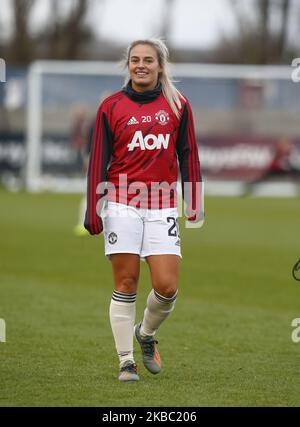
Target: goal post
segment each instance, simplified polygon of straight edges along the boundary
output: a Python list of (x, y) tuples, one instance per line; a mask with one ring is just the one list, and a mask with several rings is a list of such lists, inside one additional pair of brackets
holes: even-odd
[[(124, 71), (118, 62), (78, 61), (36, 61), (28, 69), (28, 97), (26, 143), (25, 186), (30, 192), (45, 191), (80, 192), (85, 190), (86, 180), (83, 175), (77, 149), (70, 144), (70, 130), (74, 106), (84, 107), (89, 118), (96, 114), (97, 108), (101, 101), (101, 95), (120, 90), (124, 80)], [(171, 68), (171, 73), (179, 87), (191, 102), (195, 117), (196, 130), (211, 133), (223, 124), (218, 119), (221, 111), (225, 113), (233, 109), (239, 114), (240, 102), (244, 103), (245, 110), (255, 109), (255, 102), (270, 103), (269, 99), (260, 101), (261, 87), (268, 86), (265, 92), (276, 91), (275, 103), (285, 102), (282, 98), (290, 96), (293, 111), (300, 111), (299, 97), (294, 94), (296, 84), (292, 82), (293, 68), (288, 66), (262, 66), (207, 64), (173, 64)], [(272, 110), (273, 103), (262, 108)], [(241, 82), (251, 84), (244, 84), (243, 91), (240, 90)], [(283, 104), (278, 110), (285, 110)], [(209, 129), (206, 123), (211, 123)], [(203, 120), (201, 114), (205, 112)], [(202, 163), (206, 161), (204, 156)]]
[(30, 66), (28, 74), (28, 97), (27, 120), (26, 143), (26, 154), (25, 179), (26, 189), (33, 192), (43, 190), (60, 191), (82, 191), (85, 180), (78, 178), (68, 178), (61, 175), (58, 177), (48, 175), (46, 181), (43, 175), (42, 166), (42, 149), (43, 131), (42, 127), (43, 121), (43, 98), (42, 98), (45, 76), (57, 76), (58, 79), (63, 76), (85, 76), (83, 77), (96, 76), (116, 76), (121, 77), (122, 73), (118, 63), (111, 62), (83, 61), (36, 61)]

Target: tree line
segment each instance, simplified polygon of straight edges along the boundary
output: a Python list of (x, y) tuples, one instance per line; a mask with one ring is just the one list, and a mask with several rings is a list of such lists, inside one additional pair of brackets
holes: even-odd
[[(11, 0), (13, 19), (13, 26), (10, 39), (0, 39), (0, 56), (6, 59), (9, 64), (26, 65), (35, 59), (64, 59), (68, 60), (83, 59), (119, 59), (121, 47), (108, 44), (107, 41), (96, 40), (96, 36), (86, 20), (88, 12), (94, 0), (72, 0), (70, 10), (64, 15), (61, 10), (62, 0), (51, 0), (51, 6), (47, 23), (43, 29), (36, 32), (32, 32), (31, 23), (32, 15), (40, 0)], [(170, 44), (173, 61), (199, 61), (229, 63), (271, 64), (290, 63), (291, 58), (299, 55), (299, 48), (289, 40), (290, 21), (293, 15), (298, 16), (298, 31), (300, 27), (300, 4), (291, 0), (252, 0), (251, 19), (243, 1), (227, 0), (234, 15), (237, 29), (235, 33), (229, 36), (222, 36), (214, 48), (204, 51), (178, 50)], [(169, 36), (172, 29), (171, 16), (176, 0), (164, 0), (165, 11), (161, 17), (161, 35), (168, 41)], [(105, 0), (96, 0), (102, 4), (105, 4)], [(1, 29), (4, 23), (0, 20), (0, 35)]]

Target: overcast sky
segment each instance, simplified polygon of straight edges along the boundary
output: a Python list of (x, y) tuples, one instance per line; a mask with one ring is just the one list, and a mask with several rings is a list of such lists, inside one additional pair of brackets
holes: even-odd
[[(165, 0), (92, 0), (92, 5), (88, 17), (88, 21), (97, 33), (105, 37), (126, 43), (134, 39), (161, 35), (162, 18), (165, 12)], [(222, 33), (228, 34), (236, 29), (234, 17), (228, 0), (175, 0), (175, 6), (171, 15), (170, 40), (175, 46), (189, 46), (207, 48), (214, 44)], [(32, 17), (32, 29), (41, 29), (47, 20), (51, 0), (37, 0), (37, 6)], [(11, 16), (11, 8), (12, 0), (0, 0), (1, 10), (1, 19), (5, 24), (5, 32), (8, 37), (12, 25)], [(61, 4), (67, 8), (72, 0), (61, 0)]]
[[(91, 0), (91, 7), (87, 17), (87, 21), (98, 35), (126, 44), (135, 39), (161, 35), (161, 27), (165, 10), (165, 0)], [(174, 7), (171, 14), (170, 31), (170, 41), (174, 46), (183, 47), (210, 48), (217, 42), (221, 35), (228, 35), (237, 32), (236, 20), (232, 8), (230, 0), (174, 0)], [(33, 30), (41, 30), (49, 18), (50, 9), (52, 0), (37, 0), (37, 4), (32, 15), (31, 26)], [(11, 7), (13, 0), (0, 0), (0, 16), (6, 36), (8, 37), (12, 27)], [(296, 8), (291, 8), (289, 38), (294, 44), (299, 45), (300, 32), (299, 27), (300, 17), (295, 14)], [(255, 19), (254, 7), (255, 0), (244, 0), (237, 3), (242, 8), (248, 17)], [(68, 13), (72, 0), (60, 0), (60, 7)], [(275, 13), (272, 19), (272, 25), (276, 27), (276, 21), (280, 22)], [(297, 5), (300, 16), (299, 0), (292, 0), (292, 5)]]
[[(235, 20), (227, 0), (176, 0), (171, 15), (170, 38), (174, 45), (179, 46), (183, 46), (207, 47), (216, 42), (222, 31), (226, 33), (232, 31), (235, 26)], [(158, 36), (161, 32), (161, 26), (165, 10), (165, 2), (162, 0), (110, 0), (105, 3), (101, 20), (101, 10), (99, 6), (100, 24), (100, 33), (108, 37), (112, 37), (121, 41), (126, 39), (127, 42), (140, 37)], [(92, 21), (96, 27), (99, 18), (97, 13), (93, 16)]]

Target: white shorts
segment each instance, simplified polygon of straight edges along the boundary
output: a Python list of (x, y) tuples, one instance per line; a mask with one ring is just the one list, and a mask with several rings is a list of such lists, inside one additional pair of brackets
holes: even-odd
[(123, 204), (106, 201), (101, 214), (103, 222), (105, 245), (105, 255), (109, 257), (112, 254), (124, 253), (137, 254), (144, 260), (147, 256), (153, 255), (172, 254), (181, 257), (180, 239), (177, 208), (155, 209), (142, 209)]

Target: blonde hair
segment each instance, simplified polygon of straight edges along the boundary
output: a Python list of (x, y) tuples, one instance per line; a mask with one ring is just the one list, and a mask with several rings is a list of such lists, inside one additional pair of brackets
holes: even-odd
[[(184, 99), (183, 95), (180, 92), (174, 85), (172, 81), (168, 67), (169, 61), (169, 52), (167, 47), (165, 43), (160, 39), (152, 39), (138, 40), (131, 43), (127, 49), (125, 59), (125, 64), (128, 69), (130, 55), (131, 51), (135, 46), (140, 45), (148, 45), (152, 47), (156, 50), (157, 55), (159, 64), (163, 71), (159, 73), (159, 81), (162, 86), (162, 90), (163, 94), (177, 118), (179, 118), (180, 114), (179, 110), (182, 108), (181, 99)], [(125, 85), (129, 83), (130, 78), (127, 74), (125, 81)]]

